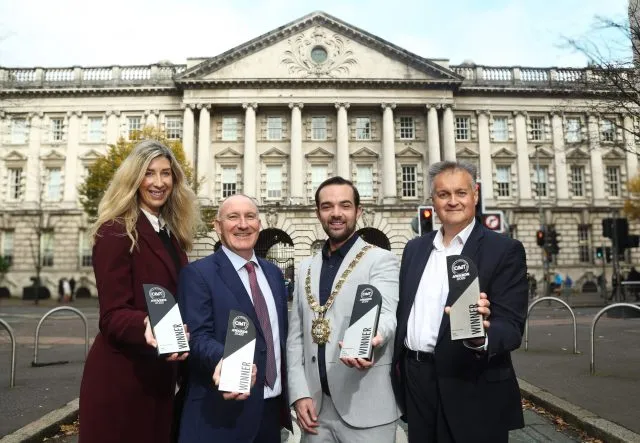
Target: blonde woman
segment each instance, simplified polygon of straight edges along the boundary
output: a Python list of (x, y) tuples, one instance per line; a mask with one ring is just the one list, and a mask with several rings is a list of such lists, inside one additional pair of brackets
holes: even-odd
[(80, 443), (119, 442), (166, 443), (170, 441), (173, 402), (178, 361), (187, 357), (175, 354), (165, 359), (157, 357), (154, 340), (149, 326), (143, 283), (157, 283), (176, 295), (179, 270), (188, 262), (185, 251), (191, 249), (195, 232), (200, 220), (195, 196), (188, 186), (183, 172), (171, 150), (157, 141), (147, 140), (138, 144), (117, 170), (100, 203), (97, 218), (92, 230), (94, 245), (92, 257), (100, 306), (99, 331), (85, 363), (80, 395)]

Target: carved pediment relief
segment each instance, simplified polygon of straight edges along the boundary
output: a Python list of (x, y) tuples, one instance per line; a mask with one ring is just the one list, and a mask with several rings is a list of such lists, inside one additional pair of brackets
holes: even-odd
[(373, 159), (378, 158), (378, 154), (374, 151), (369, 148), (365, 147), (363, 147), (353, 152), (350, 156), (353, 158), (358, 158), (362, 159), (367, 158)]
[(567, 160), (568, 159), (579, 160), (584, 160), (589, 159), (589, 154), (586, 152), (581, 148), (576, 148), (569, 150), (566, 155)]
[(215, 158), (223, 159), (236, 158), (241, 158), (243, 154), (241, 154), (229, 146), (228, 148), (224, 149), (220, 152), (214, 155)]
[(459, 157), (470, 158), (468, 157), (475, 158), (479, 156), (479, 155), (476, 151), (468, 147), (465, 146), (461, 148), (456, 150), (456, 156)]
[(54, 149), (52, 149), (46, 154), (40, 155), (40, 159), (44, 161), (64, 161), (66, 157), (61, 153)]
[(419, 151), (411, 147), (409, 147), (405, 149), (396, 154), (396, 157), (403, 158), (422, 158), (423, 154)]
[(501, 148), (491, 155), (492, 158), (497, 159), (514, 159), (516, 158), (516, 154), (504, 147)]
[(625, 153), (622, 150), (617, 148), (614, 148), (609, 150), (602, 155), (603, 159), (610, 160), (624, 160), (626, 156), (625, 157)]
[(6, 154), (4, 158), (5, 162), (12, 162), (16, 163), (20, 162), (24, 162), (27, 160), (27, 156), (19, 152), (20, 151), (13, 150)]
[(320, 147), (306, 154), (305, 157), (311, 160), (314, 159), (320, 160), (321, 159), (332, 159), (334, 156), (334, 154), (327, 150), (323, 148)]
[(274, 147), (274, 148), (269, 149), (260, 155), (261, 158), (274, 158), (283, 159), (288, 157), (288, 154), (284, 152), (279, 149)]

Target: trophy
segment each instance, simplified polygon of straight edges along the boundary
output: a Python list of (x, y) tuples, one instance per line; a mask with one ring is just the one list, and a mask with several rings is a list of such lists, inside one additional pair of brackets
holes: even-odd
[(449, 300), (456, 300), (451, 306), (450, 317), (451, 340), (459, 340), (485, 337), (482, 315), (477, 310), (480, 291), (478, 277), (478, 272), (476, 266), (468, 257), (461, 255), (453, 255), (447, 257), (447, 263), (449, 287)]
[(378, 323), (382, 302), (382, 296), (377, 288), (368, 284), (360, 284), (357, 289), (349, 325), (344, 336), (340, 357), (370, 359), (372, 355), (372, 339), (376, 336)]
[(149, 318), (154, 336), (157, 342), (157, 352), (159, 356), (177, 353), (184, 353), (189, 351), (189, 346), (183, 323), (179, 309), (174, 297), (168, 289), (156, 284), (143, 284), (143, 289), (145, 296)]
[(226, 335), (223, 359), (220, 376), (220, 380), (218, 388), (221, 391), (230, 392), (249, 393), (251, 388), (251, 380), (253, 363), (256, 340), (256, 332), (255, 327), (249, 318), (242, 312), (231, 310), (229, 316), (228, 325)]

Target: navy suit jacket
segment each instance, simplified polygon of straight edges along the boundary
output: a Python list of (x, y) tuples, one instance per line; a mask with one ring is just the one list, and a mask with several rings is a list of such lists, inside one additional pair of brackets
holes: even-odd
[[(190, 355), (188, 359), (188, 381), (180, 429), (180, 442), (189, 443), (221, 441), (251, 442), (257, 433), (262, 415), (264, 400), (264, 385), (266, 358), (266, 346), (264, 336), (250, 297), (227, 255), (221, 248), (216, 253), (194, 262), (182, 269), (179, 282), (180, 307), (183, 318), (190, 331)], [(228, 318), (230, 310), (237, 310), (246, 314), (256, 326), (257, 335), (254, 362), (257, 366), (257, 377), (248, 399), (243, 401), (224, 400), (221, 393), (213, 384), (212, 377), (215, 367), (223, 355)], [(278, 317), (281, 353), (282, 395), (282, 419), (280, 425), (291, 428), (290, 414), (286, 389), (286, 355), (285, 342), (288, 328), (287, 309), (287, 295), (281, 270), (268, 261), (258, 258), (259, 265), (264, 273), (274, 296)]]
[[(462, 251), (462, 255), (469, 257), (478, 267), (480, 290), (486, 293), (491, 304), (490, 327), (488, 331), (488, 348), (486, 352), (477, 352), (468, 348), (460, 341), (451, 341), (449, 315), (443, 315), (435, 350), (435, 364), (440, 396), (445, 416), (456, 442), (484, 442), (495, 441), (495, 435), (506, 430), (524, 427), (519, 389), (509, 354), (520, 346), (528, 304), (525, 250), (520, 242), (489, 230), (477, 221)], [(407, 334), (407, 324), (421, 278), (433, 248), (435, 231), (407, 243), (402, 258), (400, 274), (400, 294), (397, 312), (397, 330), (395, 338), (392, 378), (395, 392), (402, 410), (406, 411), (404, 395), (404, 344)], [(445, 305), (450, 306), (455, 300), (450, 294)]]

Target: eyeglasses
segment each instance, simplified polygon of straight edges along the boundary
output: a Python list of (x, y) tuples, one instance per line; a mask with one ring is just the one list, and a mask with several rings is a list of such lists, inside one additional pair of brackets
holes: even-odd
[(259, 219), (259, 218), (257, 213), (249, 213), (241, 215), (242, 214), (234, 213), (230, 213), (220, 218), (224, 220), (234, 223), (239, 223), (243, 218), (245, 222), (253, 222)]

